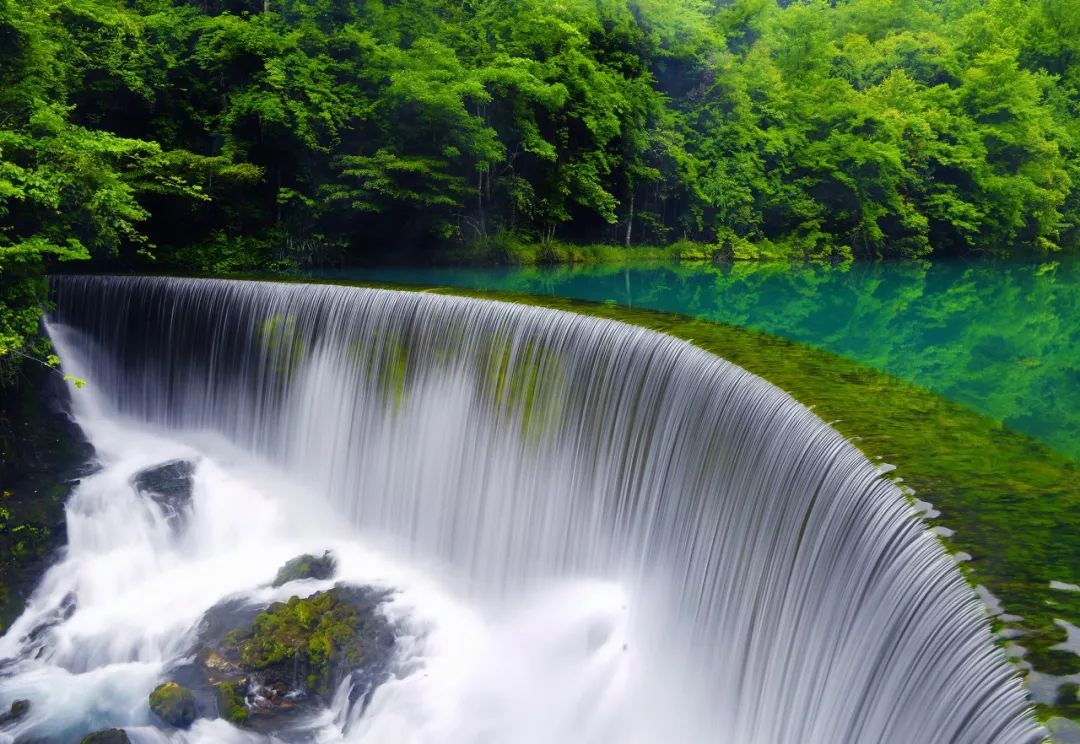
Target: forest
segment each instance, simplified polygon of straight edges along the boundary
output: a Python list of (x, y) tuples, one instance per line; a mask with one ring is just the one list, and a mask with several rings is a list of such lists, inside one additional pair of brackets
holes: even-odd
[(72, 260), (115, 271), (221, 274), (378, 262), (555, 262), (573, 257), (577, 246), (604, 245), (607, 258), (652, 246), (675, 258), (839, 260), (984, 254), (1041, 255), (1080, 248), (1080, 0), (733, 0), (352, 0), (0, 0), (0, 373), (8, 374), (21, 357), (46, 358), (35, 337), (46, 271)]

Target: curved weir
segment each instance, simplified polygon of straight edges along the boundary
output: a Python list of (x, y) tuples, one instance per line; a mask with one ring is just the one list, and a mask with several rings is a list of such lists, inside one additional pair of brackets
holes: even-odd
[[(68, 369), (90, 383), (80, 420), (102, 420), (200, 448), (200, 472), (251, 457), (256, 469), (298, 482), (281, 507), (331, 514), (342, 534), (433, 582), (446, 603), (430, 608), (393, 680), (377, 690), (363, 714), (340, 701), (325, 729), (346, 740), (440, 742), (720, 742), (734, 744), (797, 742), (1038, 742), (1045, 734), (1028, 713), (1024, 689), (992, 638), (982, 607), (949, 557), (896, 487), (827, 425), (778, 388), (689, 344), (633, 326), (532, 307), (435, 295), (327, 286), (183, 279), (68, 277), (53, 280), (57, 305), (50, 327)], [(48, 575), (26, 615), (0, 644), (0, 655), (18, 655), (18, 636), (71, 591), (89, 596), (54, 632), (68, 639), (40, 659), (22, 659), (0, 684), (0, 698), (32, 693), (51, 667), (86, 677), (113, 665), (148, 664), (129, 696), (138, 700), (186, 648), (177, 639), (229, 586), (206, 591), (202, 606), (169, 610), (166, 597), (138, 628), (88, 630), (92, 589), (117, 591), (125, 577), (90, 578), (85, 566), (116, 546), (78, 534), (64, 562)], [(225, 537), (176, 550), (168, 574), (196, 565), (191, 582), (213, 583), (204, 561), (247, 533), (259, 536), (254, 552), (305, 528), (304, 515), (260, 534), (262, 517), (240, 509), (242, 487), (206, 500)], [(69, 506), (69, 530), (91, 529), (107, 508), (90, 478)], [(450, 615), (471, 618), (466, 641), (429, 642)], [(143, 724), (133, 705), (88, 719), (107, 725)], [(196, 729), (195, 739), (222, 740), (222, 729)]]

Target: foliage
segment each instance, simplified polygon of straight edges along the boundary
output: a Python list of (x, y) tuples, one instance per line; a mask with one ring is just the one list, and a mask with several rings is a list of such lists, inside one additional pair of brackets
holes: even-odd
[(99, 76), (110, 76), (132, 94), (149, 95), (145, 81), (138, 77), (138, 64), (132, 69), (130, 45), (140, 35), (138, 18), (109, 3), (22, 3), (0, 0), (0, 37), (5, 51), (0, 71), (0, 221), (0, 385), (10, 381), (19, 360), (29, 357), (45, 362), (48, 347), (37, 335), (38, 318), (45, 291), (42, 269), (56, 262), (114, 255), (120, 248), (144, 252), (151, 244), (137, 226), (151, 215), (140, 195), (170, 196), (197, 201), (207, 198), (199, 185), (188, 182), (175, 166), (177, 154), (165, 152), (156, 142), (120, 136), (107, 128), (84, 126), (96, 120), (92, 112), (81, 110), (74, 99), (104, 85)]
[(492, 0), (340, 3), (304, 0), (0, 0), (0, 297), (0, 376), (22, 353), (41, 359), (48, 351), (33, 338), (45, 286), (36, 278), (58, 261), (91, 257), (99, 267), (208, 273), (301, 269), (349, 262), (490, 257), (501, 262), (573, 261), (579, 245), (658, 246), (690, 240), (671, 252), (687, 257), (846, 259), (982, 252), (1042, 254), (1080, 248), (1080, 51), (1075, 0), (733, 0), (717, 4), (691, 0)]

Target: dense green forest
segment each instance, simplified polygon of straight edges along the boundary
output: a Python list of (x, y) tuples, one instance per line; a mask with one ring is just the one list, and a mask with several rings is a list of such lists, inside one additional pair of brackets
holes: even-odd
[(369, 261), (558, 259), (571, 245), (674, 246), (670, 252), (701, 257), (831, 259), (1077, 250), (1080, 237), (1080, 0), (863, 0), (778, 3), (772, 0), (142, 0), (0, 0), (0, 368), (29, 353), (43, 289), (42, 270), (59, 260), (91, 258), (99, 268), (220, 273)]

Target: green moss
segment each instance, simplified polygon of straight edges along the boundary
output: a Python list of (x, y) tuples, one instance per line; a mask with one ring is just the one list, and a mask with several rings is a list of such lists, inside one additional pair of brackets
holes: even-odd
[(275, 370), (285, 380), (289, 379), (305, 356), (307, 343), (298, 329), (295, 316), (276, 314), (259, 323), (257, 330), (257, 336), (265, 347), (268, 357), (273, 360)]
[(483, 391), (494, 397), (495, 409), (505, 415), (519, 416), (522, 437), (535, 438), (549, 430), (561, 414), (563, 399), (561, 393), (565, 367), (558, 355), (533, 343), (527, 343), (515, 348), (507, 336), (499, 336), (488, 339), (486, 353), (486, 374)]
[(304, 599), (294, 596), (284, 603), (276, 603), (257, 616), (250, 631), (245, 634), (232, 636), (227, 641), (235, 644), (239, 652), (241, 666), (248, 671), (259, 671), (277, 667), (302, 670), (309, 689), (325, 697), (329, 696), (334, 670), (343, 664), (356, 665), (363, 661), (363, 649), (359, 636), (363, 622), (359, 611), (343, 599), (339, 589), (324, 591)]
[(216, 684), (218, 709), (220, 717), (237, 725), (244, 725), (248, 719), (248, 711), (244, 701), (246, 684), (242, 681), (227, 681)]
[(330, 552), (324, 552), (323, 556), (319, 557), (309, 554), (305, 554), (291, 560), (279, 569), (273, 583), (273, 587), (279, 587), (291, 581), (305, 579), (330, 579), (335, 572), (336, 562)]
[(157, 687), (149, 696), (149, 706), (152, 712), (162, 720), (170, 725), (180, 728), (188, 728), (197, 716), (194, 696), (190, 690), (174, 682), (167, 682)]
[(519, 235), (504, 231), (480, 241), (449, 247), (434, 257), (441, 263), (454, 266), (467, 265), (499, 265), (522, 266), (553, 265), (617, 265), (648, 262), (706, 262), (731, 251), (720, 244), (698, 242), (682, 239), (664, 246), (600, 244), (581, 245), (557, 240), (539, 242), (525, 240)]
[(1070, 652), (1059, 649), (1049, 649), (1038, 647), (1026, 654), (1025, 659), (1041, 672), (1055, 676), (1062, 677), (1080, 674), (1080, 657)]

